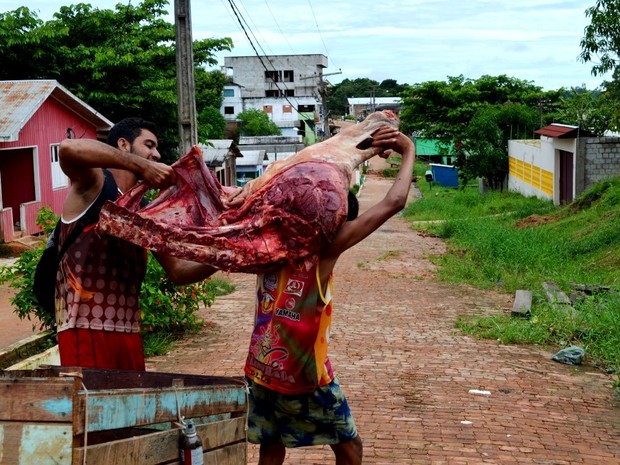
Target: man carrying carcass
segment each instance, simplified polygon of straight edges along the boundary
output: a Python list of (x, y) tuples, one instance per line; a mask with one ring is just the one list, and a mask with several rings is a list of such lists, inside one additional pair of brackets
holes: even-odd
[(255, 323), (244, 372), (249, 382), (249, 441), (260, 445), (259, 465), (278, 465), (283, 463), (287, 448), (328, 444), (334, 452), (337, 465), (356, 465), (362, 463), (362, 443), (344, 394), (335, 375), (328, 357), (329, 332), (333, 307), (332, 294), (333, 269), (341, 254), (368, 236), (395, 214), (405, 207), (411, 185), (415, 155), (415, 147), (409, 138), (392, 127), (384, 126), (372, 135), (372, 146), (400, 153), (403, 158), (398, 176), (384, 198), (358, 217), (355, 202), (349, 204), (347, 220), (338, 230), (334, 239), (315, 256), (258, 275)]

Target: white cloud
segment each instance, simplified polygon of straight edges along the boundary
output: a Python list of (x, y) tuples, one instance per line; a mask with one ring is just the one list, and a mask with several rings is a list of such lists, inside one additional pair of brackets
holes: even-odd
[[(586, 85), (592, 89), (601, 84), (604, 78), (591, 76), (591, 64), (578, 62), (577, 58), (581, 50), (579, 44), (589, 20), (585, 15), (586, 6), (582, 0), (465, 0), (404, 0), (398, 3), (384, 0), (362, 0), (336, 3), (326, 0), (235, 0), (257, 49), (268, 54), (319, 53), (327, 55), (330, 65), (326, 72), (342, 70), (342, 74), (330, 77), (331, 82), (366, 77), (379, 81), (391, 79), (410, 84), (460, 75), (474, 79), (480, 76), (505, 74), (520, 79), (532, 81), (546, 89)], [(214, 1), (192, 0), (191, 5), (194, 38), (217, 37), (231, 37), (235, 45), (232, 53), (220, 54), (221, 64), (225, 55), (254, 55), (253, 51), (227, 0)], [(63, 5), (79, 2), (56, 0), (29, 0), (28, 5), (46, 21)], [(116, 3), (124, 3), (129, 0), (83, 0), (98, 8), (113, 8)], [(0, 0), (0, 11), (12, 10), (18, 6), (15, 1)], [(171, 0), (167, 10), (172, 13), (175, 0)], [(135, 6), (140, 0), (130, 0)], [(174, 17), (170, 14), (167, 19), (172, 22)]]

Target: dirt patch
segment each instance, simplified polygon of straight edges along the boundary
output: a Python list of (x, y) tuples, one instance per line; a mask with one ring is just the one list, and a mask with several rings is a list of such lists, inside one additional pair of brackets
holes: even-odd
[(531, 216), (521, 219), (514, 225), (519, 228), (534, 227), (555, 222), (557, 219), (556, 217), (548, 216), (535, 215), (531, 215)]
[(11, 242), (9, 243), (4, 243), (0, 244), (0, 257), (6, 258), (11, 257), (20, 257), (21, 253), (28, 250), (32, 250), (32, 247), (26, 245), (19, 242)]

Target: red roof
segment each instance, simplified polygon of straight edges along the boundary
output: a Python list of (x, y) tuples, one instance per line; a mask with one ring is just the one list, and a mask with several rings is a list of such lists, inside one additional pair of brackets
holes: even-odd
[(535, 131), (536, 134), (544, 135), (549, 137), (566, 139), (567, 138), (576, 138), (580, 135), (579, 131), (579, 127), (575, 126), (571, 126), (558, 124), (552, 124)]

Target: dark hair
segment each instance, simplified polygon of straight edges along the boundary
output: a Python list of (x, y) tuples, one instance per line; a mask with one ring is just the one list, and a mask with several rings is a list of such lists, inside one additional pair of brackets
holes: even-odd
[(359, 211), (359, 203), (356, 195), (352, 191), (348, 191), (348, 204), (347, 217), (346, 221), (350, 221), (356, 219), (358, 215)]
[(124, 138), (132, 145), (134, 141), (140, 135), (143, 129), (146, 129), (156, 135), (157, 133), (157, 129), (154, 123), (138, 117), (129, 117), (120, 121), (112, 127), (107, 137), (107, 143), (113, 147), (117, 147), (118, 141), (120, 138)]

